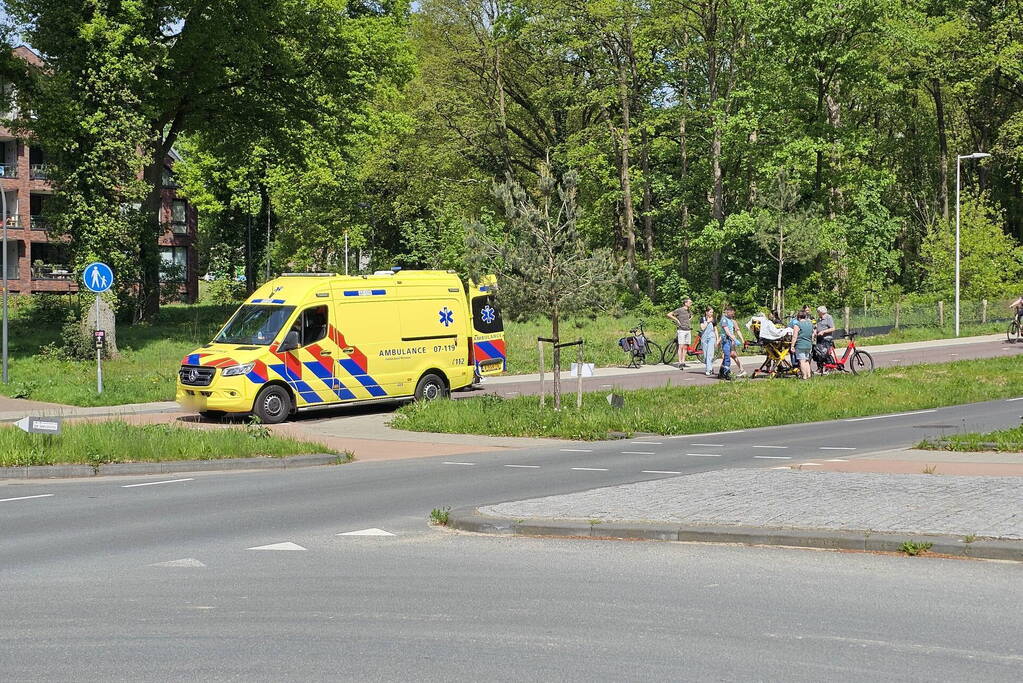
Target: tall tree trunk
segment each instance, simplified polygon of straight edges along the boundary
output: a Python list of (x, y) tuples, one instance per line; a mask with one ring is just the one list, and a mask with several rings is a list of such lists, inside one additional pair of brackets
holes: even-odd
[(939, 79), (935, 78), (931, 80), (931, 92), (935, 105), (939, 152), (939, 178), (938, 197), (943, 219), (947, 222), (949, 218), (949, 201), (948, 184), (949, 162), (946, 124), (941, 85)]
[(625, 239), (627, 263), (633, 271), (631, 287), (634, 292), (639, 293), (639, 287), (635, 277), (636, 255), (636, 236), (631, 183), (629, 173), (631, 163), (630, 156), (631, 113), (628, 74), (625, 62), (622, 58), (619, 62), (618, 76), (619, 102), (622, 112), (622, 124), (620, 136), (620, 182), (623, 198), (623, 228)]
[[(708, 20), (707, 42), (709, 107), (712, 120), (711, 163), (712, 171), (712, 188), (711, 192), (712, 210), (712, 219), (722, 228), (724, 221), (723, 208), (723, 182), (721, 162), (721, 139), (722, 133), (720, 115), (718, 108), (719, 91), (716, 40), (717, 15), (715, 8)], [(712, 253), (711, 274), (711, 289), (720, 290), (720, 267), (721, 249), (716, 246)]]
[[(652, 201), (652, 192), (649, 159), (649, 138), (647, 130), (642, 128), (642, 142), (641, 165), (643, 177), (642, 215), (644, 250), (648, 263), (652, 263), (654, 258), (654, 239)], [(654, 278), (648, 274), (646, 281), (646, 293), (652, 300), (655, 296), (656, 288)]]
[[(841, 171), (841, 159), (837, 151), (837, 147), (833, 145), (830, 162), (833, 171), (830, 175), (829, 190), (829, 218), (834, 219), (836, 214), (842, 211), (844, 200), (842, 191), (837, 182), (837, 176)], [(835, 95), (826, 92), (825, 98), (827, 119), (835, 137), (837, 137), (837, 132), (841, 125), (841, 113), (840, 104), (837, 98), (839, 91), (839, 83), (837, 80), (834, 85)]]
[(783, 250), (784, 238), (784, 227), (780, 225), (779, 230), (778, 252), (777, 257), (778, 265), (776, 287), (777, 312), (780, 319), (784, 314), (783, 309), (784, 305), (783, 284), (784, 248)]
[[(680, 186), (684, 187), (689, 183), (688, 174), (689, 169), (688, 158), (687, 122), (685, 114), (689, 99), (689, 61), (687, 57), (683, 62), (682, 68), (683, 72), (682, 102), (681, 111), (683, 112), (679, 119)], [(681, 253), (681, 272), (682, 278), (688, 281), (689, 275), (689, 214), (688, 199), (683, 190), (680, 211), (680, 227), (682, 236)], [(683, 44), (688, 45), (688, 35), (683, 37)]]
[(148, 162), (143, 171), (143, 178), (148, 187), (148, 192), (142, 206), (144, 222), (139, 238), (139, 249), (140, 269), (138, 318), (143, 321), (152, 321), (160, 311), (160, 256), (158, 240), (164, 229), (161, 213), (162, 207), (162, 182), (165, 155), (161, 145), (156, 145)]
[(507, 121), (507, 114), (505, 90), (502, 66), (500, 44), (495, 44), (494, 73), (498, 102), (498, 132), (501, 143), (503, 162), (506, 177), (510, 178), (512, 173), (512, 166)]

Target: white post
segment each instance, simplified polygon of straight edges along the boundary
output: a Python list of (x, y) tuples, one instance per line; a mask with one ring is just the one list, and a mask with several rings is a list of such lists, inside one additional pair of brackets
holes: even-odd
[(956, 202), (955, 235), (955, 336), (958, 337), (960, 333), (960, 169), (962, 156), (957, 155), (956, 180)]
[(348, 233), (347, 228), (344, 233), (344, 242), (345, 264), (345, 275), (348, 276), (349, 274), (349, 244)]
[(101, 358), (102, 352), (102, 348), (95, 334), (95, 330), (99, 330), (100, 304), (99, 306), (100, 294), (96, 294), (95, 299), (95, 311), (94, 334), (93, 342), (96, 346), (97, 364), (97, 391), (100, 395), (103, 391), (102, 364)]

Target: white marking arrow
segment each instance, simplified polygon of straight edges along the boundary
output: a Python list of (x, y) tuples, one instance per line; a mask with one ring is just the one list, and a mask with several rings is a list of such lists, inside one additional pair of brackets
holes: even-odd
[(395, 536), (395, 534), (386, 531), (378, 528), (370, 528), (368, 529), (339, 533), (338, 536)]
[(284, 542), (273, 544), (248, 548), (250, 550), (292, 550), (303, 551), (308, 549), (292, 542)]
[(193, 558), (184, 558), (182, 559), (156, 563), (149, 565), (155, 567), (206, 567), (205, 563)]

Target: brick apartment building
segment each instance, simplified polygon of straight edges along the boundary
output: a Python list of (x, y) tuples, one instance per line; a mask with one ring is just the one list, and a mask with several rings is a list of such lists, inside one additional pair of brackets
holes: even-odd
[[(16, 111), (0, 112), (0, 188), (6, 195), (8, 211), (8, 285), (10, 293), (34, 293), (38, 292), (67, 293), (79, 291), (76, 275), (72, 270), (65, 240), (59, 235), (51, 235), (43, 210), (54, 189), (47, 178), (48, 165), (44, 152), (27, 140), (16, 136), (4, 123), (16, 117)], [(178, 198), (172, 165), (179, 159), (173, 154), (165, 161), (160, 216), (164, 228), (158, 239), (162, 263), (175, 265), (162, 277), (171, 277), (178, 273), (184, 274), (177, 291), (179, 300), (194, 302), (198, 296), (198, 278), (196, 252), (197, 211), (186, 200)], [(17, 56), (36, 66), (42, 66), (41, 58), (25, 46), (13, 50)]]

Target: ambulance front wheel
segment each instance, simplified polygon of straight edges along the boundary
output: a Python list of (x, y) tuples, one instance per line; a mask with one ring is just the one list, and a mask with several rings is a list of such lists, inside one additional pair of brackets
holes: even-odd
[(271, 385), (262, 389), (257, 396), (253, 408), (253, 412), (264, 424), (278, 424), (287, 419), (291, 412), (291, 399), (289, 393), (282, 387), (278, 385)]
[(432, 373), (427, 373), (419, 381), (416, 387), (415, 394), (415, 399), (419, 401), (430, 401), (448, 397), (448, 389), (443, 379), (437, 375)]

